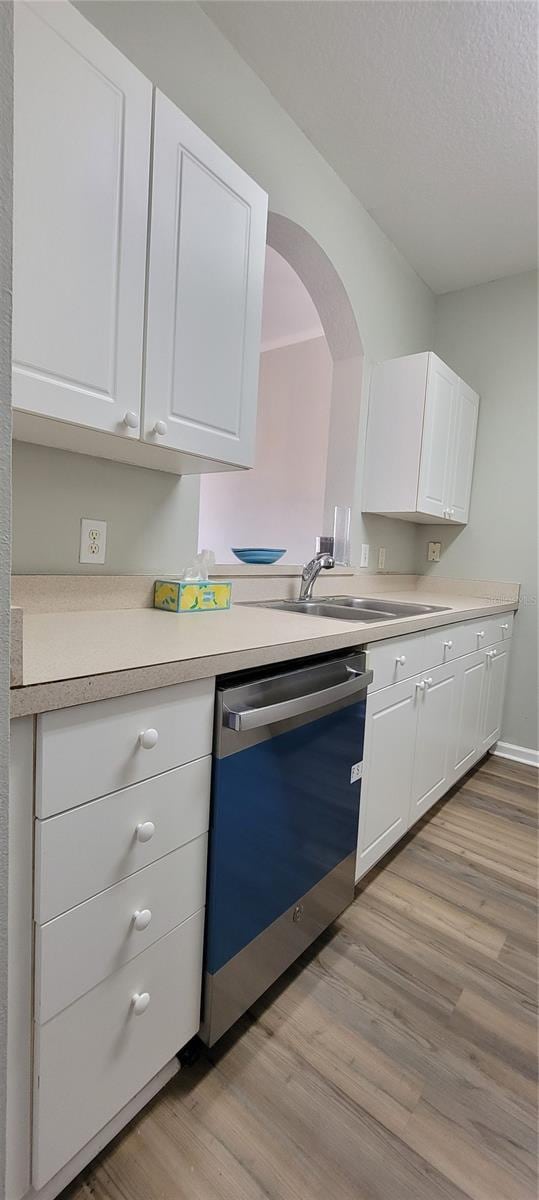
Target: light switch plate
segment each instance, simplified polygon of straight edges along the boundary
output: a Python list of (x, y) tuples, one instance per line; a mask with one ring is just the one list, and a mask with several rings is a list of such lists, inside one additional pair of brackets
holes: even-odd
[(361, 544), (361, 550), (360, 567), (368, 567), (369, 563), (369, 544)]
[(106, 547), (107, 523), (104, 521), (86, 518), (81, 518), (79, 562), (83, 564), (105, 564)]
[(383, 570), (385, 567), (386, 555), (386, 551), (385, 547), (380, 547), (378, 557), (378, 566), (379, 570)]

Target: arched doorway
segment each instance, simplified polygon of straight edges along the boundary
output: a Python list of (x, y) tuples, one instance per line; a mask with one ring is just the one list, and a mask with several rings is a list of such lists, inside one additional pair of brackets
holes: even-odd
[[(335, 506), (353, 507), (356, 480), (360, 405), (363, 368), (363, 349), (352, 307), (339, 275), (321, 247), (303, 228), (284, 216), (270, 212), (267, 236), (268, 249), (266, 284), (275, 289), (271, 297), (266, 285), (263, 341), (261, 359), (256, 463), (253, 472), (204, 476), (201, 481), (199, 544), (216, 548), (218, 562), (233, 562), (230, 545), (260, 545), (287, 546), (287, 563), (301, 563), (313, 553), (316, 534), (332, 532)], [(265, 309), (269, 300), (272, 311)]]
[(291, 265), (307, 289), (318, 312), (333, 362), (333, 369), (324, 506), (324, 524), (326, 533), (332, 530), (335, 505), (353, 506), (357, 469), (359, 422), (363, 374), (363, 348), (353, 309), (341, 279), (331, 261), (316, 241), (298, 224), (286, 217), (270, 212), (268, 219), (267, 243)]

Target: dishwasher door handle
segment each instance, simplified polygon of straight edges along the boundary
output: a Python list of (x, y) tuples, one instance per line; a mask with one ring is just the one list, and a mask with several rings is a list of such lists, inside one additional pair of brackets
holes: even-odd
[(307, 713), (341, 700), (345, 700), (366, 689), (373, 678), (373, 671), (359, 672), (347, 666), (348, 678), (344, 681), (326, 688), (270, 705), (239, 709), (231, 709), (223, 702), (223, 725), (232, 730), (239, 733), (256, 729)]

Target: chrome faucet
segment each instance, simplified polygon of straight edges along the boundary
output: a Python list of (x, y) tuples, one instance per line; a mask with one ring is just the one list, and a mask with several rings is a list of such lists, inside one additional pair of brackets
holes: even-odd
[(315, 581), (322, 570), (334, 569), (335, 561), (332, 555), (324, 552), (318, 552), (303, 568), (299, 596), (299, 600), (308, 600), (312, 598), (312, 592)]

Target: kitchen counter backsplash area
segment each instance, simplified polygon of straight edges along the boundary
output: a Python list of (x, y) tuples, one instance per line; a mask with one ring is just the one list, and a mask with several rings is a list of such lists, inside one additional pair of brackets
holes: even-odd
[[(91, 576), (69, 575), (13, 575), (11, 603), (27, 613), (40, 613), (152, 608), (155, 577), (143, 575), (101, 575)], [(349, 568), (338, 567), (318, 577), (316, 584), (316, 594), (375, 595), (384, 592), (420, 591), (475, 596), (498, 602), (518, 600), (519, 584), (511, 582), (454, 579), (408, 574), (369, 574)], [(245, 567), (228, 565), (216, 567), (213, 578), (228, 578), (232, 580), (232, 602), (272, 599), (289, 599), (298, 596), (301, 566)]]

